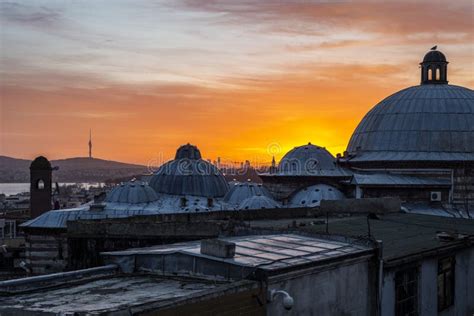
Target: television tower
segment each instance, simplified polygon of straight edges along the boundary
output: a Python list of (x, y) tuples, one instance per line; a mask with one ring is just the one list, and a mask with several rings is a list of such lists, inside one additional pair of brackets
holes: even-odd
[(92, 141), (91, 134), (91, 130), (90, 128), (89, 143), (88, 142), (89, 150), (89, 157), (91, 160), (92, 156)]

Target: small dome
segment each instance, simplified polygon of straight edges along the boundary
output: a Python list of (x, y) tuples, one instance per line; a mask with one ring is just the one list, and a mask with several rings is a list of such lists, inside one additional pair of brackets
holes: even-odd
[(269, 197), (267, 198), (273, 199), (270, 193), (263, 185), (252, 182), (240, 183), (238, 182), (231, 185), (229, 192), (224, 196), (224, 201), (231, 204), (238, 205), (244, 200), (253, 196), (260, 196), (258, 195)]
[(291, 207), (314, 207), (320, 205), (321, 200), (340, 200), (345, 198), (343, 193), (337, 189), (331, 186), (323, 184), (318, 184), (311, 186), (307, 187), (299, 191), (291, 197), (289, 205)]
[(200, 158), (200, 153), (196, 146), (186, 145), (179, 148), (176, 155), (177, 158), (162, 165), (152, 177), (149, 184), (157, 193), (162, 193), (181, 196), (186, 195), (205, 197), (223, 197), (227, 192), (229, 188), (227, 182), (221, 172), (212, 164)]
[(336, 176), (339, 175), (344, 175), (343, 169), (336, 165), (336, 160), (325, 148), (313, 145), (309, 143), (306, 145), (296, 147), (287, 153), (280, 162), (278, 168), (278, 173), (286, 175), (311, 175), (315, 176), (319, 175), (324, 176), (332, 175)]
[(278, 203), (271, 198), (270, 198), (266, 196), (260, 195), (258, 196), (253, 196), (246, 199), (242, 201), (238, 207), (238, 210), (246, 210), (267, 209), (272, 209), (281, 207)]
[(431, 50), (427, 53), (426, 53), (423, 59), (423, 62), (445, 62), (447, 61), (445, 56), (442, 52), (435, 50)]
[(114, 188), (108, 193), (106, 197), (105, 202), (114, 203), (125, 203), (132, 204), (149, 203), (158, 200), (158, 197), (155, 191), (145, 183), (141, 182), (129, 182), (118, 185)]
[(41, 170), (52, 170), (51, 165), (47, 158), (46, 158), (43, 156), (39, 156), (33, 160), (30, 166), (30, 169)]
[(195, 146), (188, 143), (188, 144), (180, 146), (177, 151), (174, 159), (186, 159), (197, 160), (202, 158), (199, 149)]

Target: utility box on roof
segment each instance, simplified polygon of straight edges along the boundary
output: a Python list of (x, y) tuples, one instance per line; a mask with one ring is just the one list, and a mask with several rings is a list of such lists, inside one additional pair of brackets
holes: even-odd
[(200, 250), (201, 254), (222, 258), (233, 258), (235, 255), (235, 243), (217, 239), (208, 239), (201, 241), (201, 246)]

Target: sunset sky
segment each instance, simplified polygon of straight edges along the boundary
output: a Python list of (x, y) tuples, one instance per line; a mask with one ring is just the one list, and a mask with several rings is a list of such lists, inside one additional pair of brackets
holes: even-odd
[(0, 8), (1, 55), (0, 64), (0, 155), (31, 159), (40, 154), (52, 159), (87, 155), (89, 128), (93, 130), (94, 157), (143, 164), (172, 157), (179, 144), (190, 142), (197, 145), (205, 158), (239, 161), (246, 159), (269, 163), (272, 152), (279, 158), (292, 147), (309, 142), (325, 147), (334, 154), (344, 151), (354, 129), (365, 113), (383, 98), (405, 87), (419, 84), (419, 62), (432, 46), (437, 45), (450, 61), (448, 79), (450, 83), (474, 88), (474, 10), (472, 0), (448, 1), (313, 1), (309, 0), (169, 1), (122, 0), (100, 1), (48, 1), (31, 0), (27, 1), (2, 1)]

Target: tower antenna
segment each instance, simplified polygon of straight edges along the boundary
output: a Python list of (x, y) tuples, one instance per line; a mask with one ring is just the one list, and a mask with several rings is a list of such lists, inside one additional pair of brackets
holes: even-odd
[(92, 139), (91, 134), (91, 130), (90, 128), (89, 143), (88, 142), (89, 150), (89, 157), (91, 160), (92, 156)]

